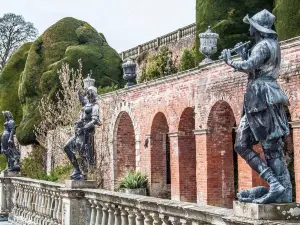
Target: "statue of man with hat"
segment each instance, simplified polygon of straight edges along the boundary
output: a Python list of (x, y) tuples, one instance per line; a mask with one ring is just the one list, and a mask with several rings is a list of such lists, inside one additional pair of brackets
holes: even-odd
[[(235, 144), (235, 150), (250, 166), (254, 170), (269, 184), (270, 190), (255, 188), (240, 192), (237, 196), (240, 201), (262, 204), (273, 203), (287, 203), (292, 201), (292, 187), (283, 150), (284, 145), (283, 138), (289, 134), (289, 126), (285, 110), (285, 107), (289, 105), (288, 98), (282, 90), (276, 80), (279, 74), (281, 55), (276, 33), (272, 28), (275, 20), (275, 16), (267, 10), (263, 10), (250, 18), (247, 14), (243, 21), (250, 25), (250, 35), (255, 38), (256, 43), (252, 49), (248, 50), (246, 45), (240, 43), (235, 46), (235, 50), (238, 55), (242, 57), (242, 60), (232, 60), (231, 51), (227, 49), (222, 50), (221, 56), (227, 64), (237, 70), (248, 74), (248, 82), (243, 104), (243, 114), (237, 132)], [(258, 153), (254, 151), (252, 147), (260, 141), (264, 152), (265, 161), (262, 159)]]

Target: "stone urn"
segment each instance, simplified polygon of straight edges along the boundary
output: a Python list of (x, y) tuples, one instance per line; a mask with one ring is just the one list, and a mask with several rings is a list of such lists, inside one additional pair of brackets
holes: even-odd
[(205, 65), (203, 64), (211, 63), (213, 60), (209, 57), (212, 55), (216, 53), (217, 51), (217, 40), (219, 37), (220, 36), (216, 33), (213, 33), (210, 28), (210, 26), (208, 26), (208, 28), (206, 32), (202, 33), (201, 32), (199, 36), (200, 38), (200, 51), (205, 57), (205, 59), (199, 64), (201, 65)]
[(129, 87), (135, 85), (136, 71), (136, 63), (131, 59), (128, 60), (128, 61), (122, 64), (123, 71), (124, 73), (123, 75), (123, 79), (127, 82), (126, 87)]
[(147, 196), (147, 192), (146, 188), (137, 188), (135, 189), (120, 189), (120, 192), (128, 194), (132, 194), (137, 195)]

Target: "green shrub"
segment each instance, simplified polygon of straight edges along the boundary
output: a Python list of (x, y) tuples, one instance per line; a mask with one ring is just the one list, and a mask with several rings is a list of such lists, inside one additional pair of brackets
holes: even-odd
[(34, 145), (32, 150), (26, 158), (21, 161), (21, 169), (23, 176), (28, 177), (34, 179), (47, 180), (47, 176), (45, 168), (46, 168), (45, 164), (47, 163), (45, 162), (46, 156), (46, 149), (38, 145)]
[(111, 92), (119, 89), (119, 86), (116, 84), (111, 84), (110, 86), (100, 87), (98, 89), (98, 93), (99, 95)]
[(20, 78), (19, 93), (19, 97), (22, 107), (23, 118), (19, 126), (16, 130), (16, 134), (19, 141), (22, 145), (26, 145), (35, 143), (34, 126), (38, 125), (40, 121), (39, 111), (37, 106), (43, 96), (47, 94), (51, 99), (60, 88), (57, 70), (61, 68), (62, 63), (68, 63), (71, 68), (78, 69), (78, 60), (81, 59), (83, 66), (83, 74), (87, 74), (92, 70), (94, 79), (96, 80), (95, 85), (103, 87), (111, 85), (112, 80), (116, 81), (122, 85), (123, 80), (122, 77), (121, 59), (118, 53), (108, 45), (103, 34), (99, 34), (94, 28), (87, 23), (70, 17), (66, 17), (59, 21), (47, 29), (32, 45), (29, 52), (24, 70)]
[[(25, 43), (10, 57), (7, 63), (3, 69), (0, 75), (0, 109), (10, 111), (13, 115), (17, 127), (22, 119), (22, 111), (21, 106), (18, 95), (19, 80), (22, 72), (23, 72), (28, 54), (32, 43)], [(0, 119), (0, 132), (4, 131), (3, 130), (4, 117), (1, 114)]]
[(5, 169), (7, 165), (6, 158), (4, 154), (0, 154), (0, 172), (4, 170)]
[(119, 186), (120, 189), (130, 189), (145, 188), (147, 187), (148, 181), (146, 176), (139, 172), (135, 172), (129, 171), (126, 176), (121, 179)]
[(57, 182), (62, 181), (66, 178), (69, 178), (71, 172), (73, 168), (71, 164), (66, 164), (68, 165), (60, 166), (56, 167), (50, 174), (45, 177), (46, 180), (48, 181)]
[(149, 54), (146, 60), (146, 63), (144, 68), (142, 68), (142, 71), (138, 79), (139, 84), (140, 83), (146, 81), (152, 80), (157, 78), (172, 74), (177, 72), (177, 69), (174, 64), (171, 55), (171, 51), (169, 51), (168, 47), (164, 46), (163, 46), (158, 53), (155, 53)]
[(180, 66), (179, 69), (180, 71), (184, 71), (196, 67), (196, 50), (195, 45), (193, 48), (189, 49), (184, 49), (183, 52), (180, 62)]

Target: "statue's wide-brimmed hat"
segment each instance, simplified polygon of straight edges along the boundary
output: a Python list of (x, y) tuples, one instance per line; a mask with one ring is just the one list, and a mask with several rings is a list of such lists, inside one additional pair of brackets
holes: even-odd
[(249, 16), (244, 17), (243, 22), (244, 22), (251, 25), (256, 29), (261, 32), (269, 34), (276, 34), (276, 32), (275, 31), (271, 29), (275, 21), (275, 19), (276, 17), (271, 13), (267, 10), (265, 9), (252, 16), (254, 17), (249, 18)]

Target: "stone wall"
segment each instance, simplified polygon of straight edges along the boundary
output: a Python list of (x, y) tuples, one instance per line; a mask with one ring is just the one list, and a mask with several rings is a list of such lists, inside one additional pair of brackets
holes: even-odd
[(134, 58), (137, 63), (137, 73), (139, 76), (141, 68), (144, 66), (147, 56), (152, 53), (157, 53), (162, 46), (167, 46), (172, 53), (172, 58), (175, 66), (179, 66), (182, 55), (184, 49), (191, 49), (195, 43), (196, 37), (196, 24), (192, 24), (162, 36), (140, 45), (120, 53), (120, 56), (124, 62), (129, 58)]
[[(98, 146), (106, 146), (110, 153), (110, 164), (105, 181), (107, 187), (116, 188), (116, 182), (123, 172), (119, 166), (122, 159), (135, 156), (135, 169), (148, 175), (150, 194), (154, 196), (163, 196), (168, 190), (167, 186), (171, 184), (171, 198), (175, 200), (183, 200), (230, 208), (236, 191), (234, 181), (238, 179), (238, 190), (264, 183), (248, 166), (241, 158), (236, 159), (233, 150), (234, 127), (238, 126), (242, 111), (242, 103), (247, 81), (247, 75), (234, 71), (222, 62), (218, 61), (211, 64), (113, 92), (101, 96), (99, 103), (101, 110), (101, 118), (104, 123), (101, 129), (102, 139), (98, 139)], [(300, 85), (299, 67), (300, 63), (300, 41), (298, 37), (281, 43), (283, 67), (278, 81), (283, 89), (289, 96), (291, 104), (289, 108), (294, 152), (294, 164), (297, 200), (300, 201), (300, 95), (299, 89)], [(256, 151), (262, 152), (260, 146), (255, 146)], [(134, 160), (126, 167), (132, 169)], [(119, 130), (123, 132), (125, 138), (121, 138)], [(238, 169), (234, 165), (234, 161), (238, 161)], [(97, 153), (102, 149), (96, 148)]]

